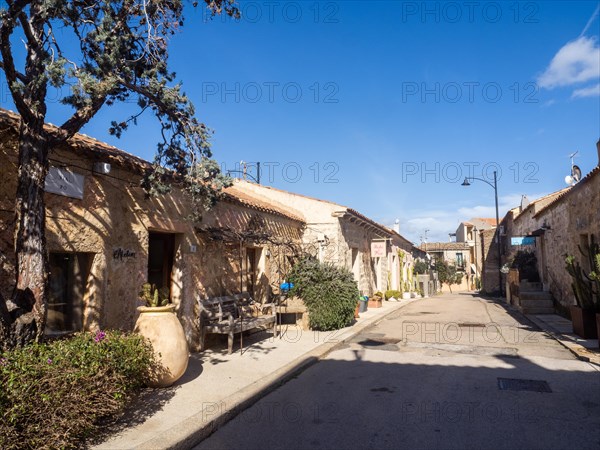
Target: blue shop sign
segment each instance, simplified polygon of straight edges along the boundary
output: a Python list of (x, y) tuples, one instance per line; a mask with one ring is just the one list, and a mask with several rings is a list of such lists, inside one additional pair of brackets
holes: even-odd
[(531, 245), (535, 245), (535, 237), (529, 236), (519, 236), (515, 237), (511, 237), (511, 245), (514, 246)]

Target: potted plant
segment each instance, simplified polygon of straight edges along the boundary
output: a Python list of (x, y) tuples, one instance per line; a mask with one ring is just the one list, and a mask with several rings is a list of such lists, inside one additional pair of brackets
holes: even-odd
[(404, 284), (404, 291), (402, 295), (402, 298), (405, 299), (410, 299), (411, 297), (410, 289), (410, 285), (408, 281), (407, 280)]
[(598, 244), (595, 243), (592, 235), (591, 245), (586, 246), (586, 251), (579, 247), (581, 254), (589, 258), (590, 267), (592, 268), (590, 274), (585, 274), (580, 265), (571, 254), (566, 257), (566, 269), (573, 279), (572, 288), (575, 298), (577, 304), (570, 306), (570, 310), (574, 333), (585, 339), (593, 339), (598, 338), (600, 303), (600, 250)]
[(135, 331), (149, 340), (153, 347), (156, 358), (158, 362), (158, 366), (148, 384), (152, 387), (166, 387), (171, 385), (185, 373), (188, 364), (189, 352), (187, 342), (183, 328), (175, 312), (175, 305), (170, 302), (168, 288), (157, 289), (154, 285), (145, 282), (139, 294), (145, 305), (137, 308), (140, 314), (136, 322)]
[(370, 298), (369, 299), (368, 303), (368, 307), (377, 308), (381, 308), (382, 306), (383, 294), (379, 291), (378, 291)]
[(387, 301), (396, 302), (400, 301), (402, 297), (402, 291), (394, 290), (389, 290), (385, 292), (385, 298)]

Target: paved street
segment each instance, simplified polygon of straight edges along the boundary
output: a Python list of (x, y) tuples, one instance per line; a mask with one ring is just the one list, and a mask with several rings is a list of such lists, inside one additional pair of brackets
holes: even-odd
[[(468, 294), (454, 294), (418, 301), (390, 315), (245, 411), (200, 444), (197, 449), (437, 448), (515, 448), (600, 449), (600, 372), (598, 367), (578, 360), (558, 343), (532, 328), (522, 316), (509, 314), (500, 304)], [(546, 381), (542, 385), (509, 379)]]

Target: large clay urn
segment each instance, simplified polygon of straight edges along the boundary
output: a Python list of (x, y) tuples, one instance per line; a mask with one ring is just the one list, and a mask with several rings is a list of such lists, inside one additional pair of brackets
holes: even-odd
[(175, 313), (175, 305), (171, 305), (156, 307), (139, 306), (138, 310), (140, 314), (135, 326), (135, 331), (151, 341), (157, 361), (163, 367), (158, 367), (148, 385), (152, 387), (169, 387), (185, 373), (188, 364), (189, 352), (184, 330)]

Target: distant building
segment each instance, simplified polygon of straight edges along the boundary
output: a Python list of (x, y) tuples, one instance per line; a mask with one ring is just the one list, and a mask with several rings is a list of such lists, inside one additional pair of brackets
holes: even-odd
[(469, 251), (471, 264), (469, 268), (468, 267), (469, 274), (473, 276), (473, 281), (481, 276), (482, 260), (483, 262), (482, 242), (480, 234), (482, 231), (496, 228), (496, 218), (473, 218), (460, 223), (456, 231), (456, 242), (466, 243), (469, 244)]
[[(418, 247), (430, 256), (432, 262), (438, 259), (440, 259), (456, 266), (458, 271), (463, 273), (462, 283), (452, 290), (464, 291), (474, 289), (474, 277), (471, 271), (472, 260), (471, 257), (471, 248), (468, 242), (435, 242), (431, 243), (423, 243)], [(444, 285), (441, 289), (444, 290)]]

